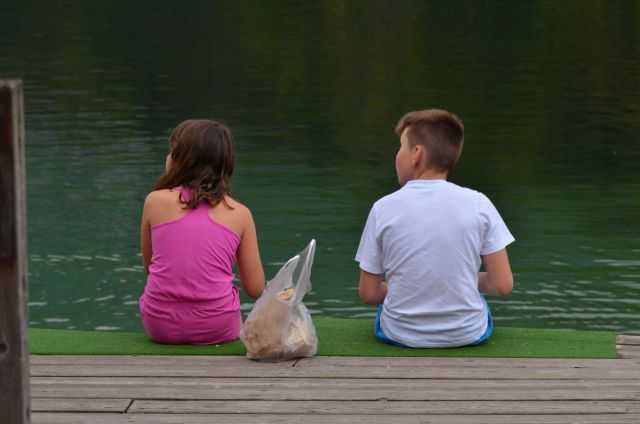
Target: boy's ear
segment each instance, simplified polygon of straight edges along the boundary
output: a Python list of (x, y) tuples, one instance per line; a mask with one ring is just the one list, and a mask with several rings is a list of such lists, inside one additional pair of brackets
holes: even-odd
[(426, 151), (423, 145), (418, 144), (413, 147), (412, 156), (412, 164), (415, 168), (416, 167), (420, 166), (424, 161), (426, 157)]

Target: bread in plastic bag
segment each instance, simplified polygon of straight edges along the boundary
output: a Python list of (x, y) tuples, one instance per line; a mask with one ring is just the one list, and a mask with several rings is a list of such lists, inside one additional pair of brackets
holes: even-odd
[(285, 263), (273, 279), (268, 282), (261, 296), (257, 300), (242, 326), (240, 338), (247, 349), (247, 357), (254, 360), (274, 362), (287, 360), (300, 357), (310, 357), (316, 355), (318, 342), (315, 329), (309, 312), (302, 302), (303, 296), (311, 290), (310, 276), (315, 252), (315, 240), (311, 240), (308, 246), (301, 252)]

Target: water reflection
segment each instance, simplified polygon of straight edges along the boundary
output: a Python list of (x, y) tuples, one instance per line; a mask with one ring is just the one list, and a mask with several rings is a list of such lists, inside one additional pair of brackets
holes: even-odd
[[(517, 240), (509, 252), (516, 278), (516, 291), (507, 299), (490, 299), (496, 321), (515, 326), (608, 329), (640, 335), (640, 143), (640, 86), (636, 80), (640, 64), (637, 2), (500, 2), (493, 4), (407, 1), (393, 5), (358, 1), (282, 5), (276, 9), (261, 2), (192, 2), (189, 7), (174, 2), (156, 2), (151, 16), (145, 3), (84, 2), (65, 0), (49, 4), (11, 0), (0, 11), (0, 70), (3, 76), (23, 77), (25, 84), (31, 325), (42, 327), (142, 331), (136, 304), (145, 282), (138, 250), (139, 216), (145, 194), (162, 170), (169, 129), (188, 116), (224, 118), (234, 132), (239, 157), (233, 193), (254, 211), (266, 273), (270, 276), (311, 238), (319, 240), (311, 293), (305, 299), (315, 315), (372, 319), (376, 309), (361, 305), (357, 291), (358, 272), (353, 257), (370, 203), (396, 188), (393, 162), (397, 141), (392, 130), (396, 119), (408, 110), (430, 106), (452, 109), (464, 119), (467, 135), (465, 150), (451, 180), (484, 192), (495, 202)], [(253, 302), (242, 296), (242, 310), (247, 314)]]

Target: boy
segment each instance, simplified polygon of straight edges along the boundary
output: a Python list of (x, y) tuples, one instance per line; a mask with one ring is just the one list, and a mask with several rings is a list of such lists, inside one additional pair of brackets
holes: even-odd
[[(445, 181), (460, 156), (464, 138), (464, 128), (458, 117), (444, 110), (432, 109), (407, 113), (398, 123), (396, 131), (401, 140), (395, 163), (400, 189), (378, 200), (371, 209), (356, 256), (361, 270), (359, 286), (360, 296), (366, 304), (380, 305), (374, 327), (375, 335), (380, 341), (406, 347), (453, 347), (483, 343), (491, 334), (493, 326), (490, 310), (481, 293), (505, 296), (513, 290), (513, 279), (505, 246), (515, 241), (494, 206), (484, 194)], [(482, 263), (487, 272), (478, 272)]]

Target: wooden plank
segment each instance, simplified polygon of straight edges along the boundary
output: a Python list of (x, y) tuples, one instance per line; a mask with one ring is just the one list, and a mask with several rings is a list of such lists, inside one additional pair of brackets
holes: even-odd
[(446, 415), (450, 414), (463, 415), (502, 414), (572, 414), (576, 415), (593, 414), (609, 414), (640, 413), (640, 402), (636, 401), (470, 401), (463, 402), (451, 401), (336, 401), (332, 402), (312, 401), (242, 401), (188, 400), (184, 401), (174, 400), (135, 400), (129, 408), (128, 413), (177, 413), (181, 414), (196, 413), (221, 414), (219, 413), (270, 414), (374, 415)]
[[(263, 364), (236, 357), (36, 357), (34, 363), (32, 380), (34, 401), (52, 400), (52, 408), (75, 408), (76, 413), (35, 412), (34, 422), (73, 424), (79, 422), (104, 423), (237, 423), (256, 422), (275, 423), (421, 423), (541, 423), (596, 422), (637, 423), (640, 416), (640, 385), (636, 379), (639, 360), (529, 360), (449, 358), (367, 358), (321, 357), (279, 364)], [(102, 402), (129, 402), (136, 398), (124, 414), (84, 413)], [(534, 378), (524, 378), (528, 373)]]
[(617, 349), (618, 357), (622, 359), (640, 359), (640, 345), (617, 345)]
[(32, 410), (35, 412), (98, 412), (102, 413), (107, 412), (117, 412), (124, 413), (132, 401), (128, 399), (102, 399), (80, 398), (34, 398), (32, 400)]
[(330, 379), (238, 378), (232, 379), (202, 378), (196, 379), (192, 378), (88, 377), (36, 377), (32, 379), (32, 398), (72, 398), (123, 399), (142, 398), (146, 399), (219, 400), (324, 400), (329, 401), (346, 400), (460, 400), (640, 400), (640, 383), (628, 380), (469, 380), (461, 384), (458, 380), (406, 379), (387, 379), (383, 384), (377, 379)]
[(0, 80), (0, 423), (24, 424), (29, 422), (29, 356), (27, 336), (28, 314), (28, 301), (27, 276), (25, 168), (23, 104), (22, 82), (17, 80)]
[[(116, 357), (74, 357), (56, 358), (33, 356), (31, 376), (136, 376), (209, 377), (226, 378), (259, 376), (301, 378), (312, 377), (349, 378), (367, 377), (372, 378), (436, 378), (493, 379), (510, 378), (521, 379), (544, 378), (613, 378), (632, 379), (640, 375), (640, 360), (551, 360), (537, 361), (505, 360), (501, 361), (477, 360), (469, 363), (449, 360), (411, 361), (406, 358), (387, 358), (386, 362), (377, 358), (361, 358), (357, 361), (340, 357), (319, 357), (298, 361), (295, 367), (290, 363), (271, 364), (254, 362), (235, 357), (217, 357), (214, 361), (193, 357), (154, 358)], [(102, 364), (101, 358), (107, 358)]]
[(640, 345), (640, 336), (622, 335), (618, 335), (616, 338), (616, 344), (619, 345)]
[(257, 423), (266, 424), (415, 424), (435, 423), (442, 424), (545, 424), (601, 424), (605, 423), (628, 424), (636, 424), (640, 422), (640, 414), (604, 414), (582, 415), (454, 415), (420, 416), (387, 415), (383, 416), (361, 415), (313, 415), (291, 414), (284, 415), (274, 414), (218, 414), (214, 415), (204, 414), (120, 414), (102, 413), (98, 414), (46, 413), (33, 413), (33, 424), (120, 424), (124, 423), (133, 424), (210, 424), (214, 423), (237, 424)]
[(31, 355), (33, 364), (44, 365), (107, 365), (164, 366), (175, 366), (185, 362), (198, 366), (220, 366), (224, 367), (228, 366), (241, 365), (254, 368), (286, 368), (294, 366), (295, 361), (290, 361), (275, 363), (252, 361), (243, 356), (178, 356), (146, 355), (142, 356), (130, 355)]
[(379, 379), (398, 378), (413, 379), (411, 378), (452, 379), (462, 380), (477, 379), (483, 380), (490, 379), (608, 379), (634, 380), (640, 378), (640, 368), (580, 368), (567, 364), (567, 368), (512, 368), (490, 367), (468, 368), (441, 367), (373, 366), (348, 367), (336, 364), (308, 363), (303, 367), (287, 368), (283, 369), (267, 368), (251, 373), (241, 367), (225, 367), (199, 368), (184, 364), (175, 368), (159, 368), (150, 366), (96, 367), (86, 369), (70, 366), (34, 366), (33, 376), (120, 376), (143, 377), (165, 376), (170, 377), (189, 377), (198, 378), (203, 376), (221, 378), (250, 377), (258, 375), (266, 377), (311, 378), (357, 378), (362, 377)]
[(57, 369), (67, 375), (110, 375), (114, 373), (118, 375), (173, 375), (174, 371), (184, 374), (196, 376), (210, 375), (217, 376), (228, 374), (227, 370), (249, 376), (253, 376), (257, 374), (268, 376), (280, 376), (295, 365), (295, 361), (290, 361), (278, 363), (263, 363), (252, 361), (240, 356), (98, 356), (89, 355), (85, 356), (51, 355), (32, 355), (32, 375), (42, 375), (41, 371), (50, 376)]
[(493, 367), (499, 366), (505, 368), (565, 368), (569, 367), (590, 368), (636, 368), (640, 365), (640, 361), (620, 361), (616, 359), (522, 359), (500, 358), (430, 358), (406, 357), (317, 357), (279, 363), (262, 363), (249, 360), (241, 356), (154, 356), (96, 355), (31, 355), (31, 361), (32, 365), (115, 366), (165, 367), (178, 368), (184, 365), (196, 367), (244, 367), (253, 373), (257, 370), (283, 369), (303, 365), (308, 362), (339, 363), (347, 367), (361, 365), (386, 367), (392, 365), (430, 367), (455, 367), (462, 368)]
[(465, 380), (474, 379), (576, 379), (626, 379), (635, 380), (640, 378), (640, 366), (628, 367), (620, 363), (620, 367), (606, 368), (593, 367), (587, 368), (580, 367), (581, 361), (575, 360), (565, 360), (564, 367), (553, 368), (544, 366), (540, 367), (532, 367), (528, 365), (512, 368), (504, 367), (499, 363), (495, 363), (491, 366), (477, 367), (424, 367), (419, 364), (407, 366), (403, 365), (399, 366), (394, 363), (385, 366), (381, 364), (371, 365), (375, 361), (362, 361), (348, 364), (335, 357), (318, 357), (307, 359), (301, 359), (294, 368), (299, 374), (308, 377), (330, 377), (337, 378), (341, 377), (396, 378), (428, 378), (461, 379)]
[(467, 368), (490, 367), (517, 368), (581, 368), (618, 368), (622, 367), (635, 368), (640, 365), (640, 361), (621, 361), (617, 359), (547, 359), (487, 358), (429, 358), (407, 357), (354, 357), (322, 356), (311, 358), (302, 358), (296, 362), (295, 367), (299, 367), (309, 363), (342, 365), (346, 367), (363, 366), (373, 366), (386, 367), (391, 365), (395, 366), (428, 367), (446, 367)]

